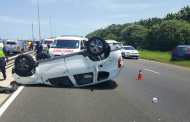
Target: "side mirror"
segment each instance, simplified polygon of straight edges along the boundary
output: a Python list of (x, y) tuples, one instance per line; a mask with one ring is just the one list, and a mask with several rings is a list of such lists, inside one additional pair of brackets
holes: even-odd
[(85, 49), (85, 47), (83, 46), (81, 46), (81, 49)]

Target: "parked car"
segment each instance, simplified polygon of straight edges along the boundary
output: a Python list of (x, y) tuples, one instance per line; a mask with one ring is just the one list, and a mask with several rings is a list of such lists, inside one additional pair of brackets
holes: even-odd
[(25, 44), (23, 42), (15, 40), (7, 40), (5, 43), (5, 47), (8, 54), (9, 55), (11, 53), (16, 53), (20, 52), (20, 53), (28, 51), (27, 50), (27, 46), (25, 46)]
[(190, 45), (180, 45), (178, 46), (173, 50), (171, 59), (174, 60), (190, 60)]
[(129, 45), (125, 45), (123, 46), (124, 52), (122, 54), (123, 57), (128, 58), (134, 58), (138, 59), (139, 57), (139, 52), (133, 47)]
[[(20, 84), (45, 84), (55, 86), (66, 86), (79, 87), (97, 84), (100, 83), (106, 83), (113, 79), (117, 77), (120, 71), (123, 66), (123, 63), (121, 54), (120, 49), (115, 46), (107, 46), (106, 42), (103, 38), (95, 36), (89, 39), (87, 43), (87, 50), (80, 51), (52, 58), (48, 54), (44, 53), (40, 54), (38, 60), (36, 61), (29, 55), (19, 55), (15, 60), (15, 66), (12, 71), (12, 76), (15, 81)], [(102, 49), (97, 47), (102, 43)]]

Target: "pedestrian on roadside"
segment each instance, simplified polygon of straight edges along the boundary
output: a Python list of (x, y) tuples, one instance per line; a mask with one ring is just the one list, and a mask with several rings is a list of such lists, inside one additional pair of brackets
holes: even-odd
[(31, 41), (31, 49), (33, 52), (33, 47), (34, 45)]
[(47, 44), (47, 48), (46, 46), (47, 54), (49, 54), (49, 50), (50, 46), (48, 42)]
[(39, 42), (38, 40), (36, 43), (35, 51), (36, 50), (37, 50), (36, 55), (36, 59), (37, 57), (37, 56), (41, 54), (42, 52), (43, 54), (43, 47)]
[(6, 79), (6, 72), (5, 65), (6, 67), (5, 57), (6, 55), (6, 60), (8, 63), (8, 58), (6, 50), (3, 43), (0, 43), (0, 68), (2, 72), (4, 79), (5, 81)]
[(136, 41), (134, 44), (134, 48), (137, 49), (138, 43)]

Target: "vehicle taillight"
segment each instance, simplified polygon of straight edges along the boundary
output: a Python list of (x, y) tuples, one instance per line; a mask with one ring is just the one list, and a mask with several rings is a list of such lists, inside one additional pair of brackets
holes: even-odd
[(121, 68), (122, 64), (122, 62), (121, 58), (119, 58), (118, 63), (118, 68)]
[(17, 50), (19, 50), (19, 47), (17, 47)]
[(189, 47), (189, 51), (190, 53), (190, 49)]
[(177, 49), (175, 48), (174, 48), (173, 52)]

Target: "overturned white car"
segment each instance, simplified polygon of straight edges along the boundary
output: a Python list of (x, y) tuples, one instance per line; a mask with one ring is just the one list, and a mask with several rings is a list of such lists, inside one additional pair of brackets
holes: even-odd
[(58, 57), (50, 58), (50, 56), (46, 54), (40, 54), (38, 60), (34, 61), (34, 59), (29, 55), (19, 55), (15, 60), (15, 66), (12, 71), (12, 76), (15, 81), (20, 84), (44, 84), (56, 86), (67, 86), (78, 87), (92, 85), (100, 83), (109, 81), (112, 79), (116, 78), (120, 71), (123, 66), (122, 58), (121, 54), (120, 49), (115, 46), (109, 46), (103, 38), (97, 36), (89, 39), (87, 43), (87, 51), (83, 51), (60, 56)]

